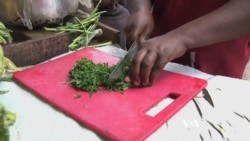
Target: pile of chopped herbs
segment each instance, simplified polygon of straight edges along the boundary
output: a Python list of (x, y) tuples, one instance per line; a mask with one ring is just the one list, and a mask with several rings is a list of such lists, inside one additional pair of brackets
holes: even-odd
[(109, 76), (114, 69), (116, 65), (111, 66), (108, 66), (108, 63), (97, 63), (97, 64), (90, 60), (86, 58), (83, 58), (75, 63), (74, 67), (69, 73), (69, 83), (74, 87), (80, 90), (84, 90), (90, 93), (90, 95), (91, 95), (96, 92), (100, 89), (103, 88), (107, 90), (118, 91), (122, 93), (130, 86), (130, 84), (124, 81), (126, 75), (128, 74), (131, 63), (130, 62), (126, 63), (122, 69), (122, 73), (119, 78), (115, 81), (111, 81), (109, 80)]
[(99, 2), (87, 18), (81, 20), (76, 17), (74, 17), (74, 21), (73, 22), (69, 22), (65, 25), (56, 27), (55, 28), (51, 27), (45, 27), (44, 29), (48, 31), (52, 31), (62, 33), (67, 32), (76, 34), (77, 36), (69, 45), (69, 50), (73, 51), (78, 49), (84, 46), (84, 47), (88, 47), (87, 46), (91, 40), (95, 35), (97, 30), (96, 28), (98, 24), (99, 20), (101, 14), (105, 12), (106, 11), (98, 11), (99, 4), (101, 3), (101, 0)]

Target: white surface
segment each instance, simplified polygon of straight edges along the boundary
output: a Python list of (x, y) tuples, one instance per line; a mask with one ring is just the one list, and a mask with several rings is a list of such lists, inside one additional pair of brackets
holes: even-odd
[[(200, 136), (206, 141), (221, 141), (223, 140), (221, 136), (206, 120), (210, 121), (216, 125), (221, 124), (225, 128), (221, 131), (225, 137), (232, 141), (250, 141), (250, 122), (246, 119), (237, 116), (234, 112), (244, 115), (250, 118), (250, 110), (247, 108), (250, 107), (249, 99), (250, 89), (250, 82), (221, 76), (213, 76), (199, 71), (192, 68), (173, 63), (169, 63), (165, 69), (171, 71), (209, 80), (208, 83), (207, 89), (212, 97), (216, 108), (212, 108), (199, 94), (196, 99), (199, 103), (204, 118), (201, 118), (197, 110), (193, 101), (190, 102), (165, 124), (147, 139), (149, 141), (185, 141), (200, 141), (202, 140)], [(10, 141), (81, 141), (85, 140), (90, 141), (101, 141), (102, 139), (92, 131), (84, 127), (62, 113), (53, 108), (48, 104), (35, 97), (34, 95), (23, 89), (19, 86), (12, 82), (0, 82), (0, 90), (9, 90), (9, 93), (0, 96), (0, 102), (4, 104), (6, 108), (18, 114), (17, 121), (10, 129)], [(110, 47), (104, 47), (99, 49), (117, 56), (124, 56), (124, 51)], [(211, 137), (209, 134), (211, 131)]]
[[(250, 121), (249, 121), (238, 116), (233, 112), (236, 112), (249, 118), (250, 116), (250, 112), (248, 107), (250, 106), (249, 100), (250, 88), (250, 82), (245, 81), (226, 77), (216, 76), (208, 81), (207, 89), (212, 97), (215, 107), (213, 108), (202, 98), (197, 97), (201, 110), (203, 114), (203, 118), (200, 118), (193, 101), (188, 103), (183, 109), (172, 118), (168, 122), (168, 127), (166, 130), (166, 125), (163, 125), (156, 133), (151, 136), (148, 140), (157, 141), (157, 137), (162, 137), (161, 140), (168, 141), (181, 141), (186, 140), (191, 141), (201, 141), (200, 135), (206, 141), (222, 141), (223, 139), (221, 135), (210, 125), (208, 124), (207, 120), (209, 121), (219, 128), (219, 124), (224, 128), (220, 130), (224, 136), (225, 140), (228, 139), (231, 141), (250, 141), (250, 135), (249, 133), (250, 129)], [(209, 130), (210, 130), (212, 138), (209, 134)]]

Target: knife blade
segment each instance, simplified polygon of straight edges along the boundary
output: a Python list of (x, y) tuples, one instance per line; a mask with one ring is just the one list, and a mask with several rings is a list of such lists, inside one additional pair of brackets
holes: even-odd
[(138, 42), (139, 41), (135, 40), (129, 49), (127, 53), (119, 62), (116, 66), (115, 68), (110, 75), (109, 78), (110, 81), (114, 81), (118, 79), (122, 72), (122, 69), (124, 65), (127, 61), (132, 61), (132, 60), (138, 49)]
[(209, 93), (207, 89), (203, 89), (202, 91), (203, 97), (213, 108), (214, 106), (214, 104), (212, 98)]

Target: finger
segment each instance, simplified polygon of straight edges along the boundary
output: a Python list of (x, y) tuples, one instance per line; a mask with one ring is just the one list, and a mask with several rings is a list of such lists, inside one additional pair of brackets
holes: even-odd
[(136, 53), (132, 62), (132, 65), (130, 71), (130, 77), (131, 81), (135, 86), (139, 86), (141, 83), (140, 78), (140, 74), (141, 70), (140, 72), (141, 63), (144, 57), (147, 53), (147, 51), (142, 48), (143, 49), (139, 49), (137, 53)]
[(133, 27), (135, 26), (131, 25), (127, 25), (124, 29), (125, 34), (126, 36), (127, 44), (130, 45), (131, 45), (132, 40), (131, 39), (133, 38), (131, 37), (133, 33), (132, 32), (134, 28)]
[[(135, 40), (140, 37), (140, 35), (139, 37), (140, 31), (139, 30), (135, 30), (134, 32), (130, 34), (128, 38), (129, 38), (128, 41), (129, 45), (132, 45)], [(140, 41), (139, 42), (140, 44)]]
[(144, 59), (142, 61), (140, 71), (140, 76), (141, 84), (144, 86), (148, 86), (149, 84), (149, 80), (151, 72), (157, 59), (157, 54), (151, 51), (150, 50), (147, 54), (146, 58), (145, 56)]
[(141, 43), (144, 41), (145, 41), (146, 38), (144, 34), (146, 34), (144, 30), (148, 29), (146, 28), (144, 28), (135, 24), (132, 24), (130, 25), (125, 28), (125, 32), (127, 37), (127, 41), (128, 45), (131, 45), (137, 38), (140, 44)]
[(128, 83), (131, 83), (132, 82), (130, 77), (128, 76), (126, 76), (124, 81)]
[(162, 71), (167, 62), (165, 61), (167, 60), (161, 59), (158, 58), (158, 59), (153, 67), (153, 68), (150, 75), (149, 80), (149, 85), (153, 85), (155, 83), (155, 79), (156, 79), (160, 72), (161, 71)]
[(130, 46), (139, 35), (140, 34), (140, 30), (139, 27), (135, 26), (137, 25), (131, 24), (133, 25), (130, 25), (125, 28), (125, 32), (127, 39), (128, 46), (129, 44)]
[(145, 33), (146, 31), (145, 36), (146, 34), (145, 38), (148, 39), (150, 37), (153, 30), (153, 25), (151, 28), (150, 26), (146, 28)]
[(150, 37), (152, 30), (151, 32), (151, 28), (147, 27), (145, 27), (142, 31), (139, 37), (139, 42), (143, 42), (144, 41)]

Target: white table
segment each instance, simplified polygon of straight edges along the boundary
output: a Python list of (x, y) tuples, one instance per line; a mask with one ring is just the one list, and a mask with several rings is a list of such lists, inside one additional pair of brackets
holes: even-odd
[[(193, 101), (191, 101), (165, 124), (164, 124), (146, 140), (151, 141), (181, 141), (185, 140), (190, 141), (202, 141), (203, 138), (206, 141), (221, 141), (223, 140), (222, 136), (231, 141), (250, 141), (250, 109), (249, 111), (250, 104), (249, 100), (250, 96), (250, 82), (243, 80), (220, 76), (215, 76), (204, 73), (189, 67), (173, 63), (166, 64), (165, 70), (171, 71), (204, 79), (208, 80), (208, 85), (206, 88), (212, 97), (215, 107), (213, 109), (204, 99), (201, 93), (195, 98), (203, 114), (203, 118), (201, 118)], [(3, 103), (6, 108), (13, 112), (17, 113), (17, 119), (14, 125), (10, 127), (10, 141), (86, 141), (100, 141), (103, 139), (94, 132), (86, 128), (67, 116), (36, 97), (31, 93), (25, 90), (15, 83), (13, 82), (0, 82), (0, 90), (9, 90), (8, 93), (0, 96), (0, 102)], [(119, 57), (124, 55), (124, 51), (111, 46), (99, 48), (99, 49), (106, 52)], [(218, 128), (223, 127), (219, 132), (208, 123), (210, 122)]]

